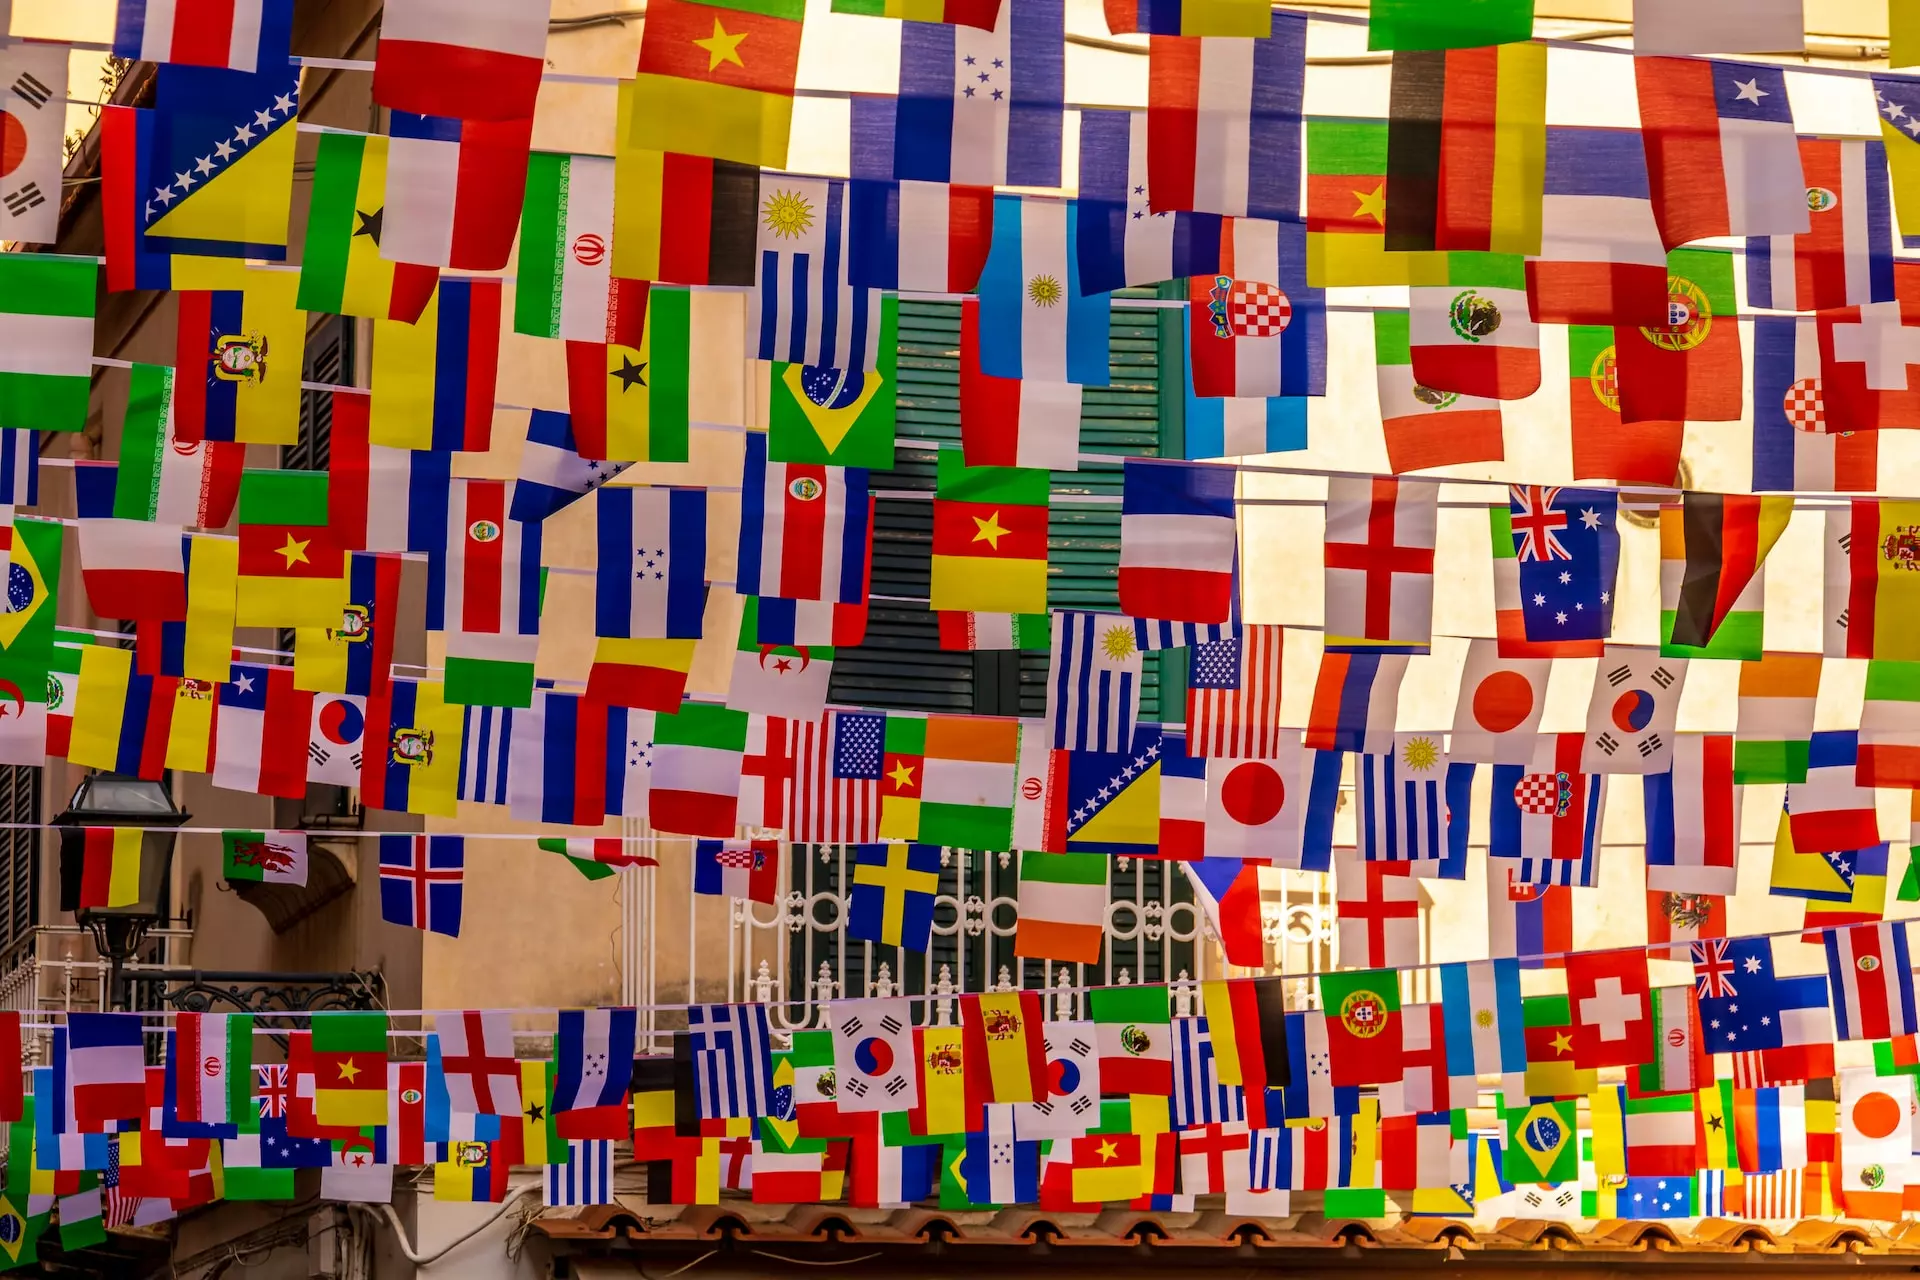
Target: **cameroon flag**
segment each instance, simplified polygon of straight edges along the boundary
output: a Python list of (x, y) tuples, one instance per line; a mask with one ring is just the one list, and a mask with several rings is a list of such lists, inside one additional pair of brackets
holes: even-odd
[(634, 147), (728, 160), (776, 169), (785, 168), (805, 0), (735, 0), (731, 3), (698, 3), (691, 0), (656, 0), (649, 5), (630, 104), (629, 138)]
[(570, 413), (578, 451), (583, 458), (625, 461), (687, 462), (690, 397), (691, 293), (686, 289), (653, 288), (623, 280), (609, 299), (608, 342), (569, 341), (566, 345)]
[(301, 311), (417, 322), (438, 281), (437, 267), (396, 263), (381, 256), (389, 140), (387, 136), (327, 132), (320, 135), (313, 174), (313, 188), (298, 285), (297, 306)]
[(250, 469), (242, 475), (239, 502), (239, 554), (235, 626), (330, 627), (340, 625), (347, 599), (346, 556), (328, 524), (328, 473)]
[(1025, 468), (966, 467), (959, 449), (942, 449), (938, 455), (932, 541), (930, 604), (931, 609), (1007, 613), (1040, 613), (1046, 609), (1049, 472)]
[(1308, 171), (1306, 201), (1307, 241), (1307, 280), (1310, 287), (1389, 285), (1446, 285), (1449, 265), (1444, 254), (1390, 253), (1385, 248), (1387, 169), (1387, 125), (1381, 120), (1316, 118), (1307, 120)]

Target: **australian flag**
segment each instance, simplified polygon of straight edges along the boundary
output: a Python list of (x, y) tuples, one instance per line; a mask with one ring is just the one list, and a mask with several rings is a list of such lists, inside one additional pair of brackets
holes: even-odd
[(1512, 486), (1510, 501), (1510, 517), (1518, 568), (1526, 639), (1533, 642), (1605, 639), (1610, 633), (1619, 557), (1618, 502), (1614, 491), (1552, 486)]
[(1781, 1016), (1788, 1000), (1775, 966), (1770, 938), (1762, 936), (1696, 941), (1690, 946), (1696, 981), (1696, 996), (1707, 1050), (1714, 1053), (1749, 1051), (1782, 1047), (1784, 1040)]

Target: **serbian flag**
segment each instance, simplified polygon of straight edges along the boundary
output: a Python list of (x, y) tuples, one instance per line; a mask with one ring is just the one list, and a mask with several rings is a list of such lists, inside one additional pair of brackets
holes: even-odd
[(1809, 203), (1782, 67), (1691, 58), (1636, 57), (1635, 69), (1641, 125), (1655, 215), (1667, 248), (1714, 236), (1801, 235), (1810, 230)]
[(1194, 394), (1204, 397), (1256, 397), (1325, 395), (1326, 368), (1325, 293), (1305, 285), (1305, 228), (1301, 225), (1235, 218), (1222, 227), (1218, 271), (1190, 279), (1190, 346)]
[(1893, 270), (1899, 300), (1872, 302), (1824, 311), (1817, 315), (1823, 428), (1828, 432), (1867, 431), (1888, 428), (1920, 428), (1920, 264), (1902, 264)]
[(1077, 470), (1082, 389), (1078, 384), (990, 376), (979, 367), (979, 301), (973, 297), (962, 300), (960, 352), (960, 410), (962, 446), (966, 465)]
[(1745, 253), (1748, 299), (1755, 307), (1793, 311), (1815, 311), (1895, 299), (1890, 193), (1884, 142), (1803, 137), (1797, 142), (1807, 187), (1810, 230), (1804, 234), (1749, 238)]

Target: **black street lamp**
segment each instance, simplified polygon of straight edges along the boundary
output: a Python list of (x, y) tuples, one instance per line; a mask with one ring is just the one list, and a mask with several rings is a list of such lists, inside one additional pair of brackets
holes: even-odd
[(84, 863), (85, 827), (143, 827), (138, 901), (126, 906), (83, 908), (76, 912), (76, 921), (90, 931), (98, 950), (110, 963), (109, 993), (117, 1005), (121, 967), (137, 953), (151, 928), (161, 920), (161, 901), (166, 889), (177, 837), (173, 829), (189, 821), (191, 815), (179, 810), (163, 783), (109, 773), (95, 773), (82, 780), (64, 811), (51, 820), (60, 830), (61, 882), (78, 882)]

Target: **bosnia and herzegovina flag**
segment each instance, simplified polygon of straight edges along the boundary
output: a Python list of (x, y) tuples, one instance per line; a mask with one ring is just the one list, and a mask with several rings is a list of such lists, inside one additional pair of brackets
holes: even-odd
[(1876, 75), (1871, 78), (1890, 172), (1896, 222), (1901, 236), (1920, 236), (1920, 78), (1892, 75)]
[(298, 101), (298, 72), (290, 68), (241, 76), (225, 70), (164, 64), (158, 71), (155, 114), (147, 156), (154, 176), (174, 175), (174, 182), (142, 202), (139, 223), (142, 233), (170, 252), (284, 259), (287, 241)]

